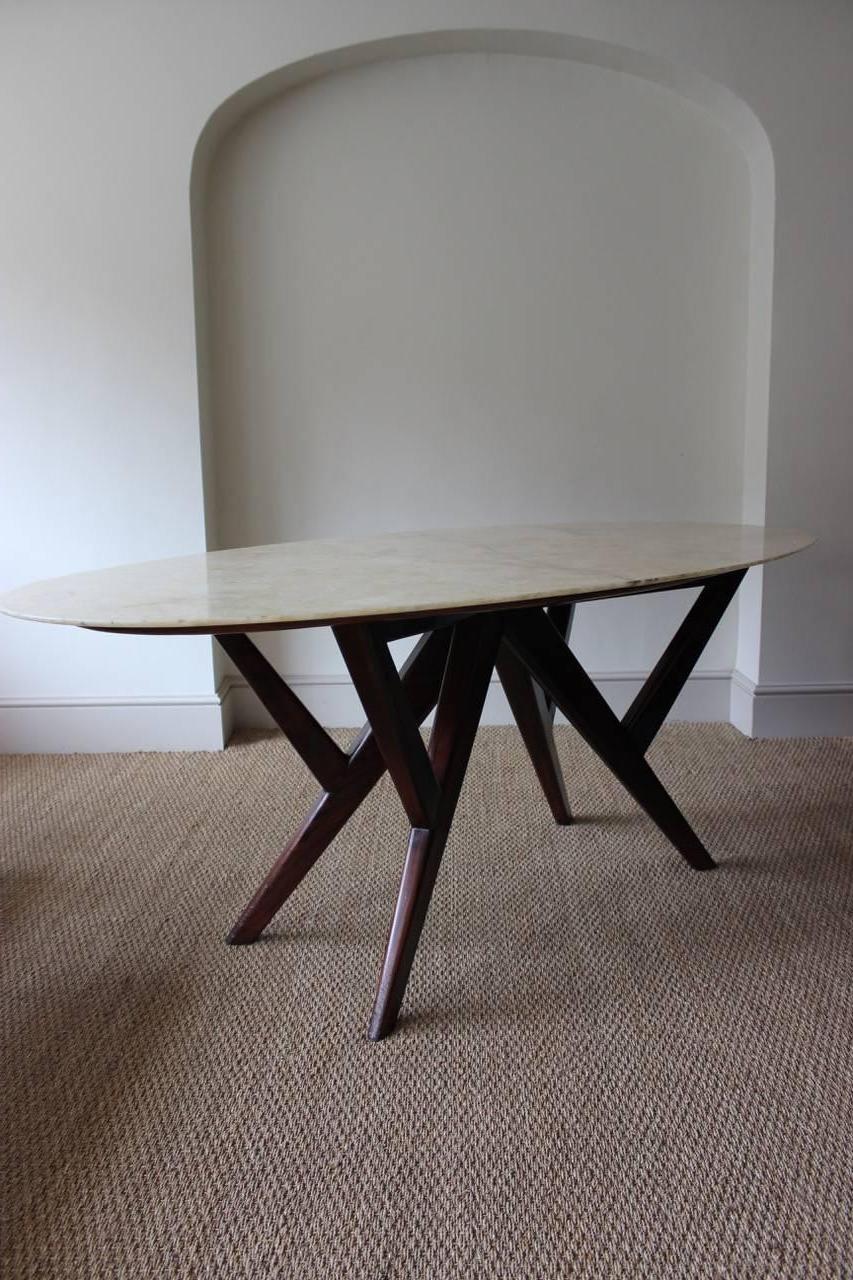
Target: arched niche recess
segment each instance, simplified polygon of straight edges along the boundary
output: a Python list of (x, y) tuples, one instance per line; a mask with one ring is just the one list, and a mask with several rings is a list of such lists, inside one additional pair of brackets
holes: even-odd
[[(764, 520), (773, 222), (773, 164), (767, 137), (751, 110), (722, 85), (626, 49), (554, 33), (487, 30), (421, 33), (338, 49), (279, 69), (236, 92), (212, 115), (195, 148), (191, 188), (206, 514), (209, 547), (409, 527), (590, 518)], [(578, 623), (577, 646), (592, 671), (622, 673), (651, 664), (686, 604), (675, 597), (590, 606)], [(705, 662), (710, 669), (753, 668), (759, 643), (760, 577), (758, 573)], [(263, 638), (264, 648), (290, 674), (333, 678), (341, 670), (330, 640), (310, 635)]]

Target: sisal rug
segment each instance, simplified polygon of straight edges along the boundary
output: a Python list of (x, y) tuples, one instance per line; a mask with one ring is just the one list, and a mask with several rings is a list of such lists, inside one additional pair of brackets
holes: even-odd
[(246, 734), (221, 754), (13, 757), (1, 760), (3, 906), (0, 1273), (4, 1277), (299, 1277), (442, 1280), (446, 1277), (851, 1277), (853, 1272), (853, 740), (750, 742), (726, 726), (664, 727), (649, 758), (722, 865), (713, 874), (694, 874), (568, 728), (557, 730), (577, 825), (555, 828), (513, 729), (481, 730), (396, 1035), (375, 1046), (364, 1033), (399, 876), (406, 826), (398, 800), (383, 783), (254, 947), (226, 948), (222, 935), (312, 798), (314, 782), (278, 735)]

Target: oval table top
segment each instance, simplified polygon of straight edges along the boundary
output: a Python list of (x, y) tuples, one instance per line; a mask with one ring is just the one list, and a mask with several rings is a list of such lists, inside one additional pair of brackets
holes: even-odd
[(401, 533), (358, 538), (298, 541), (143, 562), (37, 582), (0, 596), (0, 612), (23, 618), (107, 630), (153, 633), (249, 631), (367, 620), (385, 620), (568, 600), (607, 597), (690, 582), (790, 555), (814, 542), (808, 533), (755, 526), (687, 523), (611, 523), (490, 527)]

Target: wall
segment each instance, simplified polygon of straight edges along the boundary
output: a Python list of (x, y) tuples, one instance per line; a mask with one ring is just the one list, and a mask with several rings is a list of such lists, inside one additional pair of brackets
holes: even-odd
[[(752, 731), (849, 732), (853, 669), (848, 582), (853, 525), (847, 499), (853, 371), (849, 356), (850, 273), (846, 219), (853, 195), (851, 51), (853, 13), (830, 2), (703, 5), (700, 0), (569, 3), (444, 2), (232, 5), (221, 2), (112, 6), (84, 1), (75, 5), (17, 6), (2, 13), (0, 142), (6, 190), (0, 211), (0, 273), (5, 284), (0, 337), (0, 388), (6, 494), (0, 518), (0, 586), (104, 564), (202, 550), (205, 544), (188, 187), (193, 148), (212, 113), (243, 86), (298, 60), (341, 46), (436, 27), (505, 26), (555, 31), (660, 61), (672, 78), (706, 77), (747, 103), (768, 134), (777, 174), (775, 289), (772, 316), (772, 378), (765, 448), (762, 444), (762, 384), (747, 375), (745, 452), (766, 453), (766, 469), (745, 462), (744, 508), (766, 503), (768, 523), (807, 526), (821, 544), (802, 557), (767, 570), (742, 611), (735, 718)], [(5, 748), (218, 744), (221, 722), (210, 647), (205, 640), (104, 637), (2, 620), (2, 732)], [(762, 290), (769, 303), (768, 278), (751, 283), (749, 322), (760, 367)], [(750, 269), (769, 251), (767, 223), (752, 216)], [(759, 170), (751, 165), (753, 211)]]
[[(669, 89), (614, 70), (561, 59), (487, 53), (457, 53), (379, 61), (325, 76), (277, 97), (233, 128), (216, 151), (200, 216), (206, 220), (204, 273), (209, 321), (211, 508), (218, 546), (239, 546), (306, 537), (483, 523), (611, 519), (738, 519), (742, 518), (750, 172), (741, 149), (715, 119)], [(685, 609), (684, 594), (580, 609), (576, 637), (580, 659), (603, 676), (651, 668)], [(328, 630), (263, 638), (269, 657), (306, 686), (326, 686), (345, 669)], [(734, 615), (708, 646), (704, 671), (731, 670), (735, 656)]]

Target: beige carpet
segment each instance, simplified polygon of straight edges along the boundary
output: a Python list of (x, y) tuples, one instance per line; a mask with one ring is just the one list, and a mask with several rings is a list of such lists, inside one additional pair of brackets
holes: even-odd
[(376, 1046), (364, 1034), (401, 862), (405, 824), (396, 798), (383, 784), (254, 948), (226, 948), (224, 932), (314, 792), (311, 780), (280, 737), (256, 733), (217, 754), (5, 758), (0, 764), (3, 797), (2, 1144), (2, 1276), (7, 1277), (596, 1277), (840, 1277), (853, 1275), (853, 740), (750, 743), (725, 726), (665, 728), (649, 757), (723, 865), (716, 874), (693, 874), (569, 730), (558, 731), (578, 825), (556, 830), (512, 730), (482, 730), (395, 1037)]

